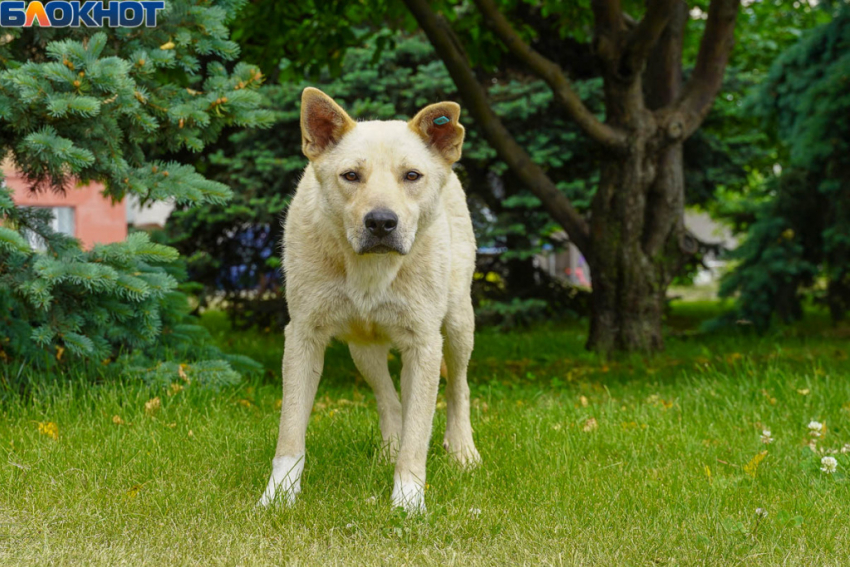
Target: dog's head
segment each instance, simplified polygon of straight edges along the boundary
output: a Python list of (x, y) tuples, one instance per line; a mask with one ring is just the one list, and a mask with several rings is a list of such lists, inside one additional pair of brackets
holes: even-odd
[(460, 107), (454, 102), (442, 102), (425, 107), (411, 121), (380, 121), (356, 122), (332, 99), (316, 88), (306, 88), (302, 96), (301, 121), (303, 151), (310, 161), (322, 191), (323, 212), (344, 231), (345, 237), (357, 254), (382, 253), (408, 254), (419, 233), (430, 224), (439, 206), (440, 194), (451, 173), (451, 165), (460, 158), (465, 129), (458, 123)]

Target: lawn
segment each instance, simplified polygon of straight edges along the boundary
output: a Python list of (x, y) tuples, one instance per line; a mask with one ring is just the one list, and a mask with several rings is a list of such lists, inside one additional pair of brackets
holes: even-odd
[[(221, 343), (268, 366), (267, 375), (217, 393), (191, 388), (155, 391), (137, 383), (79, 376), (62, 382), (41, 376), (24, 395), (5, 393), (0, 420), (0, 565), (169, 565), (368, 564), (459, 565), (530, 564), (603, 565), (848, 565), (850, 554), (850, 454), (839, 451), (850, 442), (850, 327), (832, 327), (821, 314), (813, 314), (805, 325), (782, 328), (763, 338), (733, 330), (708, 336), (697, 331), (700, 321), (714, 312), (712, 305), (674, 305), (667, 351), (662, 355), (604, 361), (583, 351), (584, 324), (544, 325), (503, 335), (489, 330), (479, 333), (470, 373), (473, 395), (473, 425), (484, 464), (474, 471), (459, 470), (440, 448), (446, 407), (440, 399), (429, 461), (428, 514), (410, 517), (389, 507), (393, 468), (379, 459), (379, 431), (373, 397), (340, 344), (331, 348), (308, 432), (303, 494), (291, 510), (258, 510), (253, 507), (267, 480), (277, 432), (281, 332), (233, 333), (219, 314), (207, 314), (205, 322)], [(835, 473), (822, 472), (821, 459), (832, 450), (839, 463)], [(808, 427), (813, 419), (824, 425), (814, 433)], [(400, 361), (390, 361), (396, 376)]]

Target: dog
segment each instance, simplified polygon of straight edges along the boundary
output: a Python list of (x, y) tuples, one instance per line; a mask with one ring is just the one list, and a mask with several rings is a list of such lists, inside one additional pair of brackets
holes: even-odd
[[(324, 351), (332, 337), (346, 342), (358, 370), (375, 392), (384, 451), (396, 460), (391, 503), (417, 513), (425, 510), (426, 459), (443, 362), (446, 376), (447, 423), (443, 446), (462, 466), (473, 466), (481, 461), (473, 440), (467, 370), (474, 339), (474, 316), (470, 292), (477, 248), (464, 191), (451, 166), (460, 159), (465, 130), (459, 122), (460, 106), (450, 101), (425, 106), (411, 121), (354, 121), (334, 100), (315, 87), (303, 91), (301, 111), (302, 149), (309, 161), (285, 220), (283, 261), (290, 321), (286, 327), (282, 368), (283, 392), (279, 435), (270, 479), (258, 505), (293, 504), (301, 489), (301, 477), (305, 462), (305, 433), (323, 366)], [(402, 359), (400, 400), (387, 366), (389, 348), (397, 347)]]

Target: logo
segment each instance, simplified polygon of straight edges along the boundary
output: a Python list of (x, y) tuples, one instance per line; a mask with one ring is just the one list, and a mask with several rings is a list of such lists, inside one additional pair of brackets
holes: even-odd
[(55, 0), (44, 3), (40, 1), (26, 1), (5, 0), (0, 3), (0, 27), (17, 28), (26, 28), (34, 26), (63, 28), (68, 27), (124, 27), (133, 28), (143, 26), (156, 27), (157, 11), (164, 9), (165, 1), (111, 1), (107, 4), (100, 1), (65, 1)]

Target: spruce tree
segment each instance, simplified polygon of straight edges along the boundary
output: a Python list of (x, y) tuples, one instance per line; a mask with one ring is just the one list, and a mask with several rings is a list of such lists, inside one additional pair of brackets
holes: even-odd
[[(239, 47), (229, 39), (226, 24), (235, 16), (243, 0), (173, 0), (159, 14), (157, 26), (119, 29), (51, 28), (4, 29), (5, 38), (0, 45), (0, 144), (3, 153), (31, 181), (31, 191), (74, 191), (78, 183), (102, 181), (105, 195), (117, 201), (134, 194), (144, 202), (172, 199), (179, 204), (225, 203), (232, 195), (228, 186), (209, 180), (175, 157), (202, 150), (228, 126), (261, 127), (270, 124), (270, 113), (262, 108), (262, 72), (256, 67), (237, 61)], [(123, 367), (140, 369), (151, 381), (164, 373), (219, 385), (239, 378), (231, 363), (249, 366), (247, 359), (228, 357), (209, 345), (202, 328), (191, 323), (186, 295), (179, 291), (179, 282), (185, 277), (175, 249), (151, 242), (145, 233), (133, 233), (126, 241), (83, 250), (77, 240), (51, 231), (49, 211), (16, 207), (7, 188), (0, 189), (0, 358), (7, 362), (45, 365), (70, 360), (122, 361)], [(44, 251), (35, 251), (29, 243), (34, 236), (44, 243)]]

